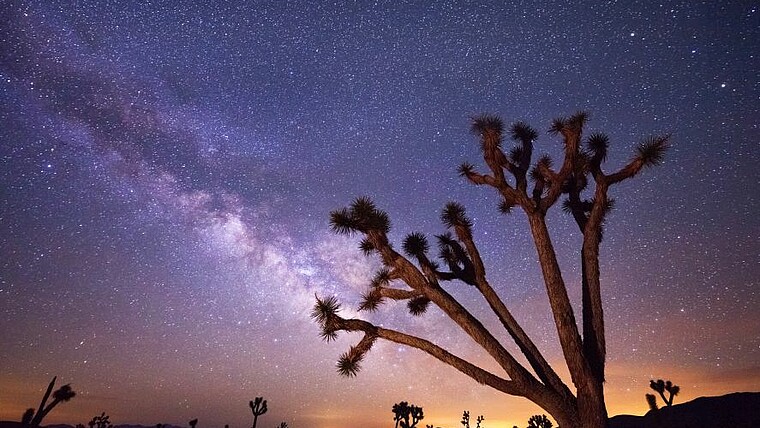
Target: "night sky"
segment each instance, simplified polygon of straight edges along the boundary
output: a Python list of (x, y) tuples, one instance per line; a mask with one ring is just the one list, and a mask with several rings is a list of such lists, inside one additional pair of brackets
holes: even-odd
[[(115, 423), (182, 424), (197, 416), (200, 427), (251, 426), (250, 400), (263, 394), (270, 406), (258, 425), (324, 428), (391, 426), (391, 405), (403, 400), (425, 407), (425, 423), (457, 427), (463, 410), (485, 415), (487, 428), (522, 425), (539, 409), (523, 399), (503, 396), (417, 351), (378, 342), (355, 379), (341, 378), (335, 371), (336, 358), (361, 337), (343, 334), (337, 342), (321, 343), (318, 326), (308, 317), (316, 295), (338, 295), (350, 317), (379, 262), (360, 253), (357, 239), (332, 234), (328, 213), (366, 194), (390, 214), (396, 246), (408, 232), (441, 233), (440, 210), (451, 199), (466, 205), (494, 287), (554, 365), (563, 364), (524, 214), (500, 215), (494, 190), (474, 187), (456, 175), (463, 160), (482, 166), (477, 139), (468, 131), (472, 116), (486, 112), (500, 115), (507, 124), (523, 119), (541, 131), (536, 152), (560, 156), (561, 140), (546, 133), (553, 118), (588, 110), (588, 132), (605, 131), (613, 142), (607, 170), (624, 165), (643, 138), (670, 132), (673, 144), (664, 163), (613, 189), (617, 204), (608, 221), (602, 251), (602, 277), (608, 335), (607, 401), (610, 413), (645, 413), (649, 379), (670, 379), (682, 387), (676, 403), (704, 395), (760, 390), (760, 171), (760, 49), (760, 12), (753, 1), (432, 2), (0, 1), (0, 420), (19, 420), (25, 408), (35, 407), (53, 374), (79, 395), (55, 410), (45, 422), (85, 423), (105, 410)], [(403, 305), (388, 304), (367, 319), (430, 338), (472, 361), (494, 366), (439, 310), (411, 319)], [(578, 234), (572, 219), (555, 206), (549, 221), (572, 297), (579, 301)], [(498, 325), (470, 287), (453, 283), (446, 287), (489, 325)]]

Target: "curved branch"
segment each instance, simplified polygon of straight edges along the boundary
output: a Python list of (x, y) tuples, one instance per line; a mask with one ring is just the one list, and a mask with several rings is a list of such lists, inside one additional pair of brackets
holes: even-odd
[(336, 320), (337, 329), (349, 332), (362, 331), (368, 336), (382, 338), (392, 342), (409, 346), (423, 351), (441, 361), (455, 368), (480, 383), (485, 384), (510, 395), (524, 396), (527, 390), (516, 382), (502, 378), (463, 359), (458, 357), (441, 347), (427, 340), (397, 331), (376, 326), (366, 321), (358, 319), (340, 319)]

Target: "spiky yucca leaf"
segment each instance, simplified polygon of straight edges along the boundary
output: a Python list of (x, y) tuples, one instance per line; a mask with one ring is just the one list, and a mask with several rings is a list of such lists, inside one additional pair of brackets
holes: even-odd
[(355, 199), (352, 203), (350, 207), (351, 212), (354, 217), (363, 217), (370, 216), (377, 211), (377, 209), (372, 200), (369, 197), (363, 196)]
[(562, 211), (567, 214), (569, 214), (573, 212), (573, 207), (574, 209), (573, 203), (569, 200), (571, 199), (564, 199), (562, 203)]
[(361, 231), (365, 232), (371, 230), (379, 230), (387, 233), (388, 231), (390, 222), (386, 213), (376, 208), (375, 204), (367, 197), (358, 197), (351, 205), (350, 212), (352, 217)]
[(330, 212), (330, 225), (332, 230), (337, 234), (348, 235), (352, 234), (356, 229), (356, 223), (350, 211), (346, 208)]
[(531, 180), (535, 182), (539, 181), (543, 181), (543, 176), (537, 167), (533, 167), (530, 171), (529, 176)]
[(548, 132), (553, 135), (556, 135), (560, 133), (564, 130), (567, 125), (568, 119), (564, 117), (559, 117), (561, 118), (555, 118), (552, 122), (552, 124)]
[(376, 208), (373, 202), (368, 197), (360, 197), (353, 201), (350, 207), (332, 211), (330, 221), (332, 230), (339, 234), (350, 235), (355, 232), (367, 233), (371, 231), (379, 231), (387, 234), (391, 225), (387, 214)]
[(459, 166), (458, 170), (458, 174), (463, 177), (465, 177), (470, 174), (474, 173), (474, 165), (470, 164), (471, 163), (464, 162)]
[(511, 214), (512, 210), (516, 203), (508, 201), (504, 199), (500, 202), (499, 207), (499, 211), (503, 214)]
[(444, 208), (441, 215), (441, 219), (443, 223), (447, 228), (451, 228), (459, 226), (469, 230), (472, 226), (471, 220), (466, 215), (465, 207), (457, 202), (448, 202)]
[(472, 119), (471, 131), (476, 135), (493, 134), (501, 134), (503, 129), (503, 121), (497, 116), (493, 115), (483, 114)]
[(386, 285), (390, 282), (391, 278), (390, 271), (386, 268), (380, 268), (375, 274), (370, 284), (372, 288)]
[(524, 122), (520, 121), (513, 124), (511, 130), (511, 135), (512, 139), (516, 141), (520, 141), (524, 143), (533, 142), (538, 138), (538, 134), (536, 130)]
[(357, 375), (361, 368), (360, 364), (364, 357), (364, 353), (355, 351), (353, 346), (349, 351), (341, 355), (336, 365), (337, 370), (340, 375), (347, 377), (353, 377)]
[(402, 247), (405, 253), (411, 257), (420, 257), (424, 255), (429, 249), (429, 245), (426, 237), (421, 233), (411, 233), (404, 239)]
[(639, 145), (636, 150), (637, 152), (637, 156), (642, 162), (644, 166), (655, 166), (663, 161), (665, 153), (669, 147), (669, 136), (660, 136), (658, 137), (650, 137)]
[(544, 168), (551, 168), (553, 164), (553, 160), (549, 154), (543, 154), (538, 160), (536, 164), (538, 166)]
[(320, 336), (323, 341), (327, 342), (331, 342), (337, 339), (338, 335), (337, 330), (333, 329), (329, 323), (327, 323), (322, 326), (320, 333)]
[(316, 302), (311, 313), (311, 317), (319, 323), (323, 325), (329, 321), (332, 317), (336, 316), (341, 306), (336, 297), (334, 296), (329, 296), (321, 300), (317, 295), (316, 298)]
[(601, 163), (605, 161), (607, 157), (608, 150), (609, 144), (609, 139), (607, 135), (602, 133), (595, 133), (590, 136), (586, 142), (586, 146), (591, 156), (591, 158), (596, 160)]
[(585, 125), (589, 118), (588, 112), (583, 111), (579, 111), (569, 118), (568, 123), (575, 127), (581, 128)]
[(422, 296), (418, 296), (409, 300), (407, 304), (410, 314), (417, 316), (421, 315), (425, 313), (429, 305), (430, 301), (427, 297)]
[(359, 246), (360, 250), (364, 253), (365, 257), (370, 255), (376, 250), (374, 246), (369, 239), (366, 238), (361, 241)]
[(366, 292), (362, 295), (362, 301), (359, 307), (359, 311), (364, 311), (373, 312), (385, 301), (380, 293), (379, 289), (374, 288)]

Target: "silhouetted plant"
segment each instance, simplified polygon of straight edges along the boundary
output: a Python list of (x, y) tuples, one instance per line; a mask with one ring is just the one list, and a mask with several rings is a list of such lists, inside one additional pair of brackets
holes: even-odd
[(249, 407), (251, 408), (254, 418), (252, 428), (256, 428), (258, 417), (266, 413), (268, 409), (267, 406), (267, 401), (262, 398), (264, 397), (256, 397), (254, 401), (249, 401)]
[(22, 427), (26, 427), (30, 426), (30, 425), (35, 413), (33, 408), (28, 408), (24, 413), (21, 420)]
[(281, 422), (278, 426), (277, 428), (288, 428), (288, 424), (285, 422)]
[[(340, 374), (351, 377), (358, 373), (364, 357), (378, 338), (421, 350), (479, 382), (506, 394), (525, 397), (547, 411), (564, 428), (606, 428), (607, 412), (604, 397), (606, 346), (601, 290), (599, 254), (605, 220), (613, 205), (609, 189), (661, 161), (670, 141), (668, 136), (649, 138), (636, 148), (634, 156), (625, 166), (610, 173), (603, 171), (609, 143), (609, 138), (599, 132), (584, 139), (582, 133), (588, 116), (584, 112), (554, 120), (549, 132), (562, 138), (563, 160), (555, 169), (549, 156), (542, 156), (531, 165), (537, 131), (522, 122), (515, 123), (509, 131), (517, 146), (506, 154), (502, 149), (504, 125), (498, 117), (485, 115), (473, 119), (472, 130), (479, 138), (487, 173), (480, 173), (468, 162), (460, 166), (459, 173), (472, 183), (495, 189), (501, 201), (499, 211), (510, 214), (517, 207), (525, 213), (536, 250), (560, 344), (574, 392), (558, 375), (491, 285), (481, 255), (472, 233), (473, 224), (462, 205), (452, 202), (445, 206), (440, 218), (449, 231), (437, 236), (441, 265), (431, 259), (429, 242), (422, 233), (410, 233), (403, 241), (401, 253), (389, 242), (390, 218), (367, 197), (357, 198), (347, 207), (331, 212), (330, 223), (334, 232), (347, 235), (362, 234), (360, 248), (366, 255), (378, 255), (383, 267), (372, 280), (359, 307), (361, 311), (373, 311), (386, 301), (403, 301), (411, 315), (423, 315), (431, 304), (439, 308), (480, 346), (495, 362), (500, 371), (493, 372), (457, 356), (429, 340), (360, 319), (345, 319), (338, 314), (341, 306), (335, 296), (317, 297), (312, 316), (320, 325), (322, 338), (330, 342), (342, 331), (364, 333), (362, 339), (339, 357), (337, 368)], [(582, 322), (578, 324), (547, 224), (547, 214), (564, 194), (567, 198), (563, 204), (564, 211), (571, 215), (582, 235), (580, 255)], [(492, 310), (527, 362), (522, 364), (499, 338), (503, 333), (489, 330), (482, 321), (444, 288), (445, 282), (456, 280), (474, 287)]]
[(645, 395), (647, 403), (650, 409), (650, 410), (654, 411), (658, 410), (658, 408), (657, 399), (655, 395), (646, 393)]
[(107, 416), (104, 411), (100, 416), (96, 416), (92, 418), (92, 419), (88, 424), (90, 428), (112, 428), (112, 424), (109, 419), (110, 419), (108, 415)]
[(534, 415), (529, 418), (528, 423), (528, 428), (552, 428), (553, 424), (547, 417), (546, 415)]
[[(650, 388), (658, 393), (667, 407), (672, 406), (674, 396), (680, 392), (680, 387), (674, 384), (670, 381), (664, 381), (661, 379), (656, 380), (658, 381), (650, 380)], [(669, 393), (668, 397), (665, 396), (665, 392)], [(648, 402), (651, 400), (647, 397)], [(651, 403), (650, 406), (651, 409)]]
[(414, 405), (410, 405), (405, 401), (393, 405), (392, 410), (394, 414), (395, 428), (412, 428), (416, 427), (417, 423), (423, 419), (424, 419), (423, 408)]
[(189, 420), (189, 424), (191, 428), (195, 428), (197, 426), (198, 420), (197, 418), (190, 421)]
[[(57, 377), (53, 377), (41, 401), (36, 414), (33, 409), (27, 409), (22, 418), (22, 425), (25, 426), (38, 427), (42, 421), (56, 406), (62, 402), (67, 402), (73, 398), (76, 394), (69, 384), (64, 385), (54, 392), (53, 391)], [(49, 403), (47, 402), (52, 392), (53, 400)]]
[[(460, 422), (463, 426), (463, 428), (470, 428), (470, 416), (469, 411), (465, 411), (463, 412), (462, 421)], [(476, 428), (481, 428), (481, 422), (485, 420), (483, 415), (479, 415), (476, 419)]]

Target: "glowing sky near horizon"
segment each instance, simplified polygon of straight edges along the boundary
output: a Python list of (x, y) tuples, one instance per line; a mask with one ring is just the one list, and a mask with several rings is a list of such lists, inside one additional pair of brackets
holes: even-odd
[[(250, 425), (249, 399), (263, 395), (270, 403), (264, 426), (287, 421), (292, 428), (388, 427), (393, 403), (404, 400), (425, 407), (425, 423), (457, 428), (462, 411), (485, 415), (487, 428), (524, 425), (531, 414), (542, 412), (523, 399), (501, 396), (416, 351), (381, 342), (373, 349), (356, 379), (341, 379), (334, 370), (335, 360), (359, 338), (344, 335), (335, 343), (323, 343), (309, 314), (315, 295), (337, 294), (350, 315), (378, 263), (361, 255), (355, 239), (336, 236), (329, 231), (328, 212), (366, 194), (391, 216), (395, 244), (408, 232), (440, 233), (439, 211), (447, 201), (458, 200), (467, 207), (494, 286), (552, 362), (562, 364), (532, 245), (521, 212), (501, 217), (495, 193), (468, 185), (455, 172), (463, 160), (479, 164), (478, 143), (468, 131), (470, 117), (483, 111), (500, 115), (508, 123), (523, 119), (541, 131), (536, 151), (559, 155), (560, 141), (545, 133), (552, 118), (589, 110), (589, 131), (606, 131), (613, 144), (608, 169), (624, 164), (636, 143), (651, 135), (672, 133), (673, 146), (664, 164), (615, 189), (616, 209), (610, 216), (602, 250), (604, 297), (609, 336), (608, 405), (611, 413), (643, 413), (649, 378), (667, 378), (682, 386), (678, 401), (735, 391), (760, 390), (760, 222), (758, 214), (760, 94), (758, 48), (760, 17), (755, 2), (674, 1), (536, 2), (436, 2), (10, 1), (0, 4), (0, 420), (18, 420), (26, 408), (35, 406), (52, 375), (80, 394), (54, 411), (46, 422), (83, 423), (105, 410), (115, 423), (180, 424), (199, 417), (199, 427)], [(368, 319), (437, 340), (458, 354), (492, 368), (492, 364), (437, 310), (413, 319), (392, 303)], [(549, 219), (571, 295), (579, 301), (576, 228), (557, 206)], [(486, 307), (466, 286), (453, 284), (448, 288), (491, 326)]]

